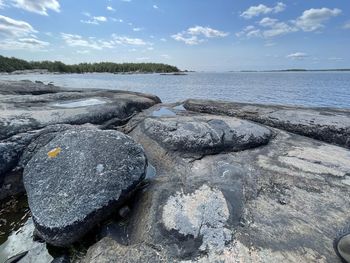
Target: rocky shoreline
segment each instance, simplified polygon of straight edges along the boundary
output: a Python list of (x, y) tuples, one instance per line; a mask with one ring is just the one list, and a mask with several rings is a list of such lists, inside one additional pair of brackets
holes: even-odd
[[(340, 262), (333, 250), (332, 243), (338, 230), (349, 222), (350, 194), (350, 109), (312, 108), (197, 100), (192, 100), (171, 104), (162, 104), (158, 97), (146, 94), (111, 90), (68, 89), (40, 83), (0, 81), (0, 199), (7, 200), (12, 196), (27, 194), (31, 218), (23, 217), (24, 226), (19, 229), (18, 236), (11, 235), (0, 247), (0, 261), (27, 251), (18, 262), (227, 262)], [(10, 218), (2, 218), (5, 213), (0, 210), (0, 223)], [(13, 227), (2, 234), (8, 236)], [(26, 245), (18, 246), (20, 238)], [(52, 249), (46, 250), (45, 243)]]

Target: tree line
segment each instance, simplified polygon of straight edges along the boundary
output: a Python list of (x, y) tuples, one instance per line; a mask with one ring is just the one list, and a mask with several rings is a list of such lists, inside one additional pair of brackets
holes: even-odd
[(123, 73), (130, 72), (153, 73), (162, 73), (179, 72), (179, 69), (177, 67), (165, 64), (159, 63), (114, 63), (110, 62), (90, 63), (82, 63), (78, 64), (70, 65), (65, 64), (59, 61), (26, 61), (21, 59), (5, 57), (0, 55), (0, 72), (6, 72), (10, 73), (14, 71), (21, 70), (32, 70), (41, 69), (48, 70), (49, 72), (72, 73), (90, 73), (94, 72)]

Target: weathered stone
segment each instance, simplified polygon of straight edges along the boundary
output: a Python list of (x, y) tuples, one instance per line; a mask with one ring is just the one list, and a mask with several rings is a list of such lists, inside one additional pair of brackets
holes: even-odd
[[(0, 200), (10, 195), (16, 194), (24, 191), (22, 179), (22, 170), (26, 164), (35, 153), (37, 151), (55, 137), (57, 133), (71, 129), (75, 127), (70, 125), (60, 124), (58, 125), (51, 125), (39, 130), (18, 134), (0, 142)], [(83, 125), (82, 128), (90, 126), (88, 125)], [(5, 187), (10, 184), (9, 190)]]
[[(158, 138), (149, 136), (144, 127), (144, 120), (151, 118), (145, 114), (153, 109), (149, 109), (131, 121), (130, 135), (144, 146), (145, 152), (157, 171), (157, 175), (148, 188), (137, 197), (138, 202), (134, 207), (129, 226), (130, 231), (129, 235), (131, 244), (143, 242), (153, 245), (158, 244), (172, 262), (334, 262), (340, 262), (331, 245), (338, 229), (347, 223), (348, 219), (350, 192), (350, 150), (273, 128), (274, 135), (266, 146), (237, 151), (199, 157), (196, 153), (187, 152), (187, 156), (183, 159), (183, 152), (171, 150)], [(194, 120), (206, 116), (189, 112), (182, 112), (181, 116)], [(158, 121), (180, 118), (176, 116), (170, 117), (153, 118)], [(224, 119), (229, 118), (215, 115), (211, 119)]]
[(200, 117), (178, 117), (146, 118), (142, 126), (144, 131), (149, 137), (158, 142), (166, 148), (174, 151), (178, 151), (186, 153), (190, 153), (209, 154), (223, 152), (244, 150), (267, 144), (273, 133), (268, 129), (259, 125), (246, 121), (233, 118), (213, 118), (209, 116), (202, 116)]
[(36, 153), (27, 164), (24, 171), (24, 184), (27, 192), (29, 205), (31, 210), (34, 222), (40, 236), (49, 243), (58, 246), (67, 246), (80, 238), (86, 233), (97, 223), (111, 215), (121, 205), (128, 195), (145, 176), (147, 161), (141, 146), (135, 144), (131, 138), (119, 132), (113, 131), (103, 131), (95, 129), (72, 129), (58, 135)]
[(205, 100), (187, 100), (184, 104), (185, 108), (192, 111), (214, 114), (221, 114), (246, 119), (302, 135), (326, 142), (350, 148), (350, 109), (322, 108), (311, 108), (292, 106), (269, 105), (227, 102)]
[[(0, 81), (0, 190), (2, 187), (6, 176), (10, 176), (9, 172), (13, 170), (22, 168), (30, 158), (34, 149), (38, 148), (55, 136), (55, 132), (68, 129), (65, 125), (74, 125), (93, 124), (98, 125), (102, 129), (123, 125), (128, 119), (138, 112), (160, 102), (159, 98), (155, 96), (133, 92), (113, 90), (81, 89), (68, 89), (40, 83), (34, 83), (30, 81)], [(2, 190), (0, 196), (5, 197), (9, 194)], [(30, 146), (27, 146), (34, 140), (37, 141)], [(21, 158), (26, 148), (27, 150), (23, 158)], [(22, 159), (21, 164), (17, 163)]]
[(91, 247), (88, 251), (86, 257), (82, 261), (82, 263), (93, 263), (97, 262), (102, 263), (151, 263), (172, 262), (168, 261), (166, 256), (161, 253), (160, 248), (156, 249), (148, 246), (144, 244), (140, 244), (128, 246), (126, 246), (119, 244), (111, 238), (103, 238), (103, 239)]
[(4, 95), (0, 95), (0, 140), (2, 140), (19, 133), (42, 128), (49, 125), (58, 124), (74, 124), (78, 125), (86, 123), (97, 124), (102, 124), (114, 118), (123, 119), (127, 118), (135, 112), (138, 112), (160, 102), (159, 98), (155, 96), (132, 92), (113, 90), (71, 90), (57, 87), (47, 86), (42, 84), (30, 83), (35, 88), (26, 90), (25, 82), (0, 82), (0, 92), (10, 90)]

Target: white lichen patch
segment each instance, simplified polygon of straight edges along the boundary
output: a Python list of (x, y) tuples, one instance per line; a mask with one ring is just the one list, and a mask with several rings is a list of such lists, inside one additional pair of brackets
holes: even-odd
[(99, 175), (100, 174), (104, 171), (104, 165), (102, 164), (98, 164), (96, 167), (96, 171)]
[(189, 195), (179, 192), (169, 198), (163, 208), (162, 220), (167, 230), (174, 230), (183, 235), (191, 235), (195, 238), (202, 237), (202, 244), (199, 249), (203, 251), (208, 249), (209, 253), (217, 251), (223, 251), (226, 244), (232, 240), (232, 231), (226, 228), (225, 225), (230, 215), (226, 200), (222, 192), (216, 189), (211, 189), (208, 185), (204, 185)]
[(297, 147), (287, 153), (287, 155), (279, 157), (279, 160), (282, 162), (295, 167), (305, 172), (319, 174), (327, 174), (339, 177), (342, 177), (350, 173), (350, 151), (340, 147), (329, 145), (323, 145), (317, 148), (309, 147)]

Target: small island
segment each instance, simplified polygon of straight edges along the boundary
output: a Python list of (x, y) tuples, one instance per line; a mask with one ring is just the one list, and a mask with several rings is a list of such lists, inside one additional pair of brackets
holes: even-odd
[(28, 61), (12, 57), (11, 58), (5, 57), (0, 55), (0, 72), (13, 73), (11, 74), (21, 73), (19, 74), (32, 72), (35, 73), (83, 73), (177, 73), (181, 71), (177, 67), (160, 63), (116, 63), (110, 62), (88, 63), (82, 63), (70, 65), (65, 64), (59, 61)]

